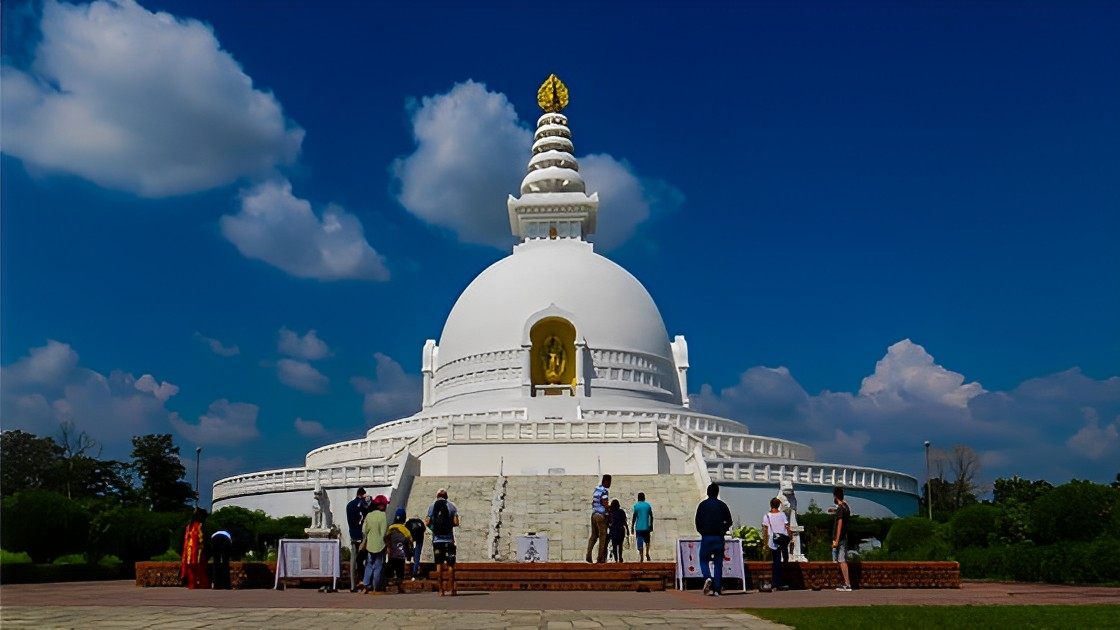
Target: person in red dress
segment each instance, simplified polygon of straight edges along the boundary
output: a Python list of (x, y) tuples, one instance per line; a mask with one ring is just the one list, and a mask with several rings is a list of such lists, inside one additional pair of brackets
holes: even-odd
[(203, 535), (202, 524), (205, 519), (206, 511), (196, 508), (190, 522), (185, 531), (181, 559), (180, 578), (186, 580), (186, 586), (190, 589), (209, 589), (209, 581), (203, 551)]

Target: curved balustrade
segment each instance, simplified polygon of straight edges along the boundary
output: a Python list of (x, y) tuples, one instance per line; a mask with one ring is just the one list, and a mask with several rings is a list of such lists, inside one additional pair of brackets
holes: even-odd
[(357, 466), (340, 466), (314, 469), (300, 468), (279, 469), (224, 478), (214, 483), (212, 500), (216, 501), (232, 497), (273, 492), (313, 490), (317, 481), (324, 487), (348, 487), (366, 485), (387, 485), (391, 483), (399, 467), (395, 462)]
[(370, 429), (367, 433), (367, 438), (381, 437), (410, 436), (421, 431), (429, 429), (435, 426), (445, 426), (455, 421), (504, 422), (522, 420), (526, 420), (527, 414), (525, 407), (501, 410), (448, 414), (419, 415), (378, 425)]
[(752, 482), (776, 485), (782, 480), (790, 480), (795, 483), (902, 492), (917, 495), (919, 490), (917, 480), (905, 474), (879, 469), (864, 467), (814, 463), (780, 463), (757, 460), (736, 459), (708, 461), (707, 467), (713, 481), (727, 481)]
[(499, 423), (467, 422), (457, 422), (450, 425), (449, 443), (496, 442), (592, 442), (615, 441), (652, 441), (658, 438), (657, 423), (653, 421), (606, 422), (578, 421), (536, 422), (532, 421)]

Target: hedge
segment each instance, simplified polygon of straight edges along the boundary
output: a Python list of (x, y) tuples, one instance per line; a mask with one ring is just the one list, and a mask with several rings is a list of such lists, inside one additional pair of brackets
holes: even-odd
[(965, 578), (1010, 580), (1015, 581), (1080, 584), (1120, 582), (1120, 563), (1115, 560), (1120, 557), (1120, 540), (1105, 538), (1087, 542), (1070, 542), (1054, 545), (1038, 546), (1030, 543), (958, 550), (953, 556), (960, 564), (961, 576)]

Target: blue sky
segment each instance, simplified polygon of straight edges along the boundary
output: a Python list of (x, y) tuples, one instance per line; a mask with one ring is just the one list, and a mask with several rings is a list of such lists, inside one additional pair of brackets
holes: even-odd
[(438, 334), (456, 296), (479, 271), (508, 252), (504, 202), (523, 174), (539, 82), (554, 71), (571, 87), (570, 125), (587, 180), (603, 197), (599, 249), (641, 278), (657, 301), (671, 334), (686, 334), (691, 352), (690, 384), (700, 407), (744, 420), (757, 432), (808, 441), (827, 459), (890, 467), (921, 475), (921, 441), (971, 444), (982, 456), (985, 476), (1112, 479), (1120, 459), (1120, 158), (1119, 8), (1112, 3), (569, 3), (553, 15), (532, 4), (98, 2), (91, 5), (10, 2), (3, 5), (0, 360), (3, 366), (2, 426), (48, 432), (68, 418), (104, 441), (107, 455), (125, 456), (128, 435), (142, 431), (173, 431), (186, 452), (204, 446), (204, 477), (300, 463), (304, 451), (415, 409), (421, 345)]

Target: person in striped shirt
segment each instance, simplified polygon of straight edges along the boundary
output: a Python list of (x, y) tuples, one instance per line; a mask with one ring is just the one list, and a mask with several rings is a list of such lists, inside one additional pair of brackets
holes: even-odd
[(602, 476), (602, 483), (594, 490), (592, 502), (591, 530), (586, 555), (586, 562), (592, 562), (592, 551), (598, 542), (598, 549), (595, 563), (606, 563), (607, 554), (608, 522), (609, 490), (611, 483), (611, 475), (607, 474)]

